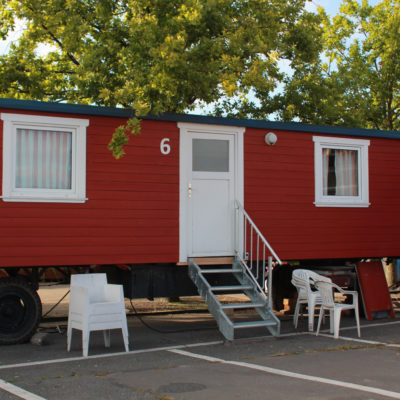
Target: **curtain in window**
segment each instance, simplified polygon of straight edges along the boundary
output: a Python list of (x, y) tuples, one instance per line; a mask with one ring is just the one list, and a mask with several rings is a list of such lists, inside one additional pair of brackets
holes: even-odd
[(328, 190), (328, 184), (329, 166), (329, 162), (331, 149), (329, 149), (323, 148), (322, 151), (323, 156), (322, 159), (323, 166), (322, 164), (323, 172), (323, 195), (328, 195), (329, 192), (330, 194), (330, 190)]
[(323, 151), (323, 195), (350, 196), (358, 196), (358, 154), (357, 150), (344, 150), (324, 148)]
[(16, 188), (64, 189), (71, 189), (72, 142), (72, 132), (64, 132), (28, 129), (17, 129), (16, 142), (16, 165), (15, 184)]

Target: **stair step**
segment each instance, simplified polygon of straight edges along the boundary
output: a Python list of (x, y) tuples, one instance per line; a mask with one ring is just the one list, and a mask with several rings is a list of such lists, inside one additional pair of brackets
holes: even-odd
[(215, 286), (211, 287), (211, 290), (214, 291), (241, 291), (254, 289), (254, 287), (250, 285), (234, 285), (232, 286)]
[(234, 329), (247, 328), (266, 327), (271, 326), (275, 326), (277, 322), (273, 321), (269, 321), (261, 320), (259, 321), (254, 321), (238, 322), (233, 324)]
[[(199, 258), (195, 258), (193, 259), (197, 265), (227, 265), (230, 264), (231, 266), (235, 258), (231, 257), (201, 257)], [(179, 265), (187, 265), (190, 263), (188, 262), (180, 262), (176, 264)]]
[(257, 303), (248, 302), (246, 303), (237, 303), (225, 304), (221, 304), (221, 308), (224, 309), (240, 309), (251, 308), (264, 307), (265, 305), (266, 304), (261, 302)]
[(222, 273), (231, 273), (242, 272), (242, 269), (237, 269), (230, 268), (226, 269), (202, 269), (199, 271), (203, 274), (207, 274)]

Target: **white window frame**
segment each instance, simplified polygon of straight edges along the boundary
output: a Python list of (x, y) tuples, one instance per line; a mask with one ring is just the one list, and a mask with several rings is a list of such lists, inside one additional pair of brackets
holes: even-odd
[[(367, 207), (370, 205), (369, 200), (369, 177), (368, 154), (368, 148), (370, 144), (370, 140), (358, 139), (349, 139), (334, 137), (323, 137), (313, 136), (314, 146), (315, 176), (315, 206), (320, 207)], [(358, 196), (347, 196), (323, 195), (323, 164), (322, 149), (324, 148), (343, 150), (356, 150), (358, 155), (358, 184), (359, 192)]]
[[(1, 113), (0, 118), (3, 122), (3, 170), (2, 197), (3, 201), (22, 202), (48, 202), (71, 203), (81, 203), (86, 202), (86, 129), (89, 124), (89, 119), (83, 119), (56, 117), (50, 117), (22, 114)], [(18, 188), (15, 186), (16, 162), (16, 137), (17, 129), (25, 129), (46, 130), (71, 132), (72, 136), (71, 188), (72, 189), (56, 189)]]

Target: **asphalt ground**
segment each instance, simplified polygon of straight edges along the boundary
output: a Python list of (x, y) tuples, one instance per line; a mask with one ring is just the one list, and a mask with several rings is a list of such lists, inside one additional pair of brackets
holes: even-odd
[[(73, 399), (156, 399), (160, 400), (203, 399), (328, 399), (400, 399), (400, 320), (398, 312), (394, 319), (387, 318), (371, 321), (361, 318), (361, 338), (357, 337), (352, 315), (342, 317), (341, 338), (335, 339), (325, 331), (318, 336), (307, 332), (307, 318), (301, 318), (298, 329), (294, 330), (291, 315), (281, 315), (281, 336), (276, 339), (263, 330), (244, 332), (233, 342), (225, 342), (210, 314), (204, 311), (173, 314), (169, 313), (147, 313), (139, 317), (129, 315), (130, 353), (124, 352), (121, 333), (117, 330), (111, 333), (111, 348), (104, 348), (102, 335), (98, 332), (91, 333), (89, 357), (83, 358), (79, 332), (74, 333), (71, 353), (66, 351), (65, 320), (53, 321), (41, 325), (43, 345), (27, 344), (0, 347), (0, 399), (14, 400)], [(236, 318), (245, 318), (245, 314), (237, 313)], [(324, 328), (329, 326), (326, 320)]]

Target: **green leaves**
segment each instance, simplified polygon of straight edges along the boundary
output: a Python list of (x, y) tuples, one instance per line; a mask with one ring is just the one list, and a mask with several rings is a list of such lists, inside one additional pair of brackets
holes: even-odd
[(323, 50), (320, 61), (309, 64), (298, 64), (292, 77), (288, 79), (283, 95), (278, 99), (281, 106), (280, 118), (291, 120), (295, 118), (307, 122), (395, 130), (400, 128), (399, 111), (400, 99), (400, 0), (383, 0), (374, 7), (368, 5), (368, 1), (363, 1), (361, 5), (353, 0), (343, 0), (339, 14), (330, 19), (321, 9), (320, 16), (322, 23), (323, 35), (320, 41)]
[[(318, 53), (318, 47), (312, 39), (318, 26), (317, 17), (304, 11), (305, 0), (293, 0), (289, 2), (278, 0), (175, 0), (4, 0), (0, 6), (0, 34), (2, 38), (21, 20), (26, 22), (23, 34), (7, 55), (0, 57), (0, 95), (15, 97), (102, 105), (132, 107), (138, 116), (169, 111), (182, 112), (200, 102), (207, 104), (220, 101), (239, 105), (238, 113), (250, 111), (257, 102), (249, 101), (249, 92), (261, 97), (263, 103), (282, 78), (277, 64), (280, 59), (312, 60)], [(126, 129), (117, 132), (111, 146), (117, 156), (121, 156), (120, 146), (126, 142)]]
[[(305, 33), (311, 15), (303, 12), (304, 1), (294, 1), (288, 2), (255, 0), (241, 1), (213, 0), (106, 0), (4, 0), (0, 8), (2, 36), (6, 34), (17, 20), (26, 20), (26, 28), (19, 42), (3, 60), (2, 71), (13, 66), (7, 61), (25, 54), (25, 69), (36, 68), (36, 61), (41, 60), (46, 66), (43, 77), (60, 81), (59, 75), (63, 75), (64, 88), (56, 93), (50, 93), (45, 89), (41, 96), (30, 94), (35, 98), (65, 100), (65, 92), (69, 93), (66, 101), (89, 102), (99, 104), (132, 106), (145, 112), (183, 111), (196, 100), (212, 102), (225, 95), (232, 96), (245, 92), (258, 80), (264, 86), (263, 80), (276, 80), (276, 63), (270, 60), (270, 55), (273, 51), (279, 57), (310, 56), (309, 36)], [(21, 83), (17, 86), (21, 92), (30, 93), (30, 86)], [(50, 53), (38, 51), (40, 45), (49, 46)], [(258, 79), (253, 78), (257, 70)], [(259, 68), (263, 62), (265, 69)]]
[(140, 120), (136, 118), (132, 118), (128, 120), (127, 125), (120, 126), (116, 129), (110, 142), (108, 148), (113, 154), (116, 159), (118, 159), (125, 155), (125, 152), (123, 148), (129, 141), (130, 134), (135, 135), (140, 134)]

